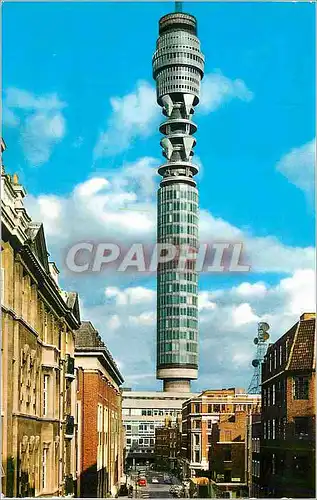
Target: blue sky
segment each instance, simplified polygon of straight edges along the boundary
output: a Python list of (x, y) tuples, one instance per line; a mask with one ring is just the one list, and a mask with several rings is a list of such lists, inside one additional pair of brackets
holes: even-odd
[[(7, 3), (3, 4), (3, 77), (4, 111), (3, 135), (8, 147), (4, 159), (8, 172), (17, 171), (28, 192), (28, 209), (35, 218), (43, 220), (51, 256), (60, 266), (62, 285), (79, 289), (85, 317), (96, 324), (116, 357), (128, 382), (136, 387), (158, 387), (153, 377), (155, 359), (154, 348), (155, 280), (134, 276), (70, 276), (64, 268), (63, 256), (64, 248), (81, 239), (127, 238), (122, 219), (105, 217), (112, 209), (123, 216), (118, 197), (135, 205), (136, 209), (146, 210), (138, 220), (132, 216), (128, 241), (152, 240), (155, 233), (155, 191), (158, 180), (154, 170), (161, 160), (157, 126), (160, 116), (153, 91), (151, 60), (157, 36), (159, 18), (174, 7), (165, 3)], [(202, 356), (200, 381), (194, 385), (198, 388), (230, 384), (237, 373), (226, 373), (224, 361), (214, 354), (224, 334), (228, 340), (228, 355), (239, 368), (238, 382), (246, 386), (251, 376), (252, 340), (257, 321), (266, 317), (277, 327), (276, 339), (314, 299), (314, 288), (311, 282), (315, 241), (313, 204), (315, 117), (315, 5), (307, 3), (186, 3), (183, 9), (197, 16), (199, 34), (206, 63), (201, 106), (196, 109), (195, 119), (198, 127), (196, 151), (202, 170), (199, 176), (200, 201), (203, 223), (202, 238), (215, 239), (239, 234), (252, 255), (253, 270), (247, 276), (217, 275), (201, 277), (202, 351), (211, 353), (212, 369), (207, 355)], [(146, 370), (122, 352), (121, 338), (131, 331), (127, 345), (135, 354), (141, 329), (145, 345)], [(73, 193), (94, 177), (100, 187), (81, 203)], [(101, 179), (107, 179), (114, 199), (100, 197), (105, 186)], [(243, 282), (252, 286), (247, 297), (237, 289)], [(96, 208), (98, 204), (107, 211), (103, 219)], [(231, 337), (242, 339), (231, 348)], [(239, 357), (239, 351), (247, 351), (249, 357)], [(222, 317), (228, 318), (228, 327), (223, 326)], [(120, 309), (126, 303), (126, 318)]]

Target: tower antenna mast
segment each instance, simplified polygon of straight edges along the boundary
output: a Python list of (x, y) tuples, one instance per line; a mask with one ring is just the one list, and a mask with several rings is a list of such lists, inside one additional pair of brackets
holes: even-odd
[(261, 379), (262, 365), (267, 349), (267, 342), (270, 336), (268, 332), (270, 328), (268, 324), (264, 322), (260, 322), (258, 325), (258, 335), (254, 338), (254, 343), (257, 347), (256, 351), (256, 355), (252, 362), (252, 365), (254, 369), (253, 375), (248, 389), (249, 394), (261, 394)]
[(175, 5), (175, 12), (182, 12), (183, 2), (177, 2), (176, 0)]

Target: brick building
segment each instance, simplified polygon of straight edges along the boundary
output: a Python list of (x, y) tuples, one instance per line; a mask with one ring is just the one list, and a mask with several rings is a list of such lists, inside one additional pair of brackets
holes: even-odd
[(308, 498), (315, 497), (315, 416), (316, 412), (315, 359), (316, 340), (315, 335), (315, 314), (306, 313), (301, 316), (299, 321), (275, 343), (269, 346), (263, 365), (262, 374), (262, 432), (263, 438), (261, 442), (261, 497), (273, 496), (277, 497)]
[(90, 322), (84, 321), (76, 334), (75, 367), (76, 365), (78, 383), (77, 388), (78, 440), (79, 444), (77, 458), (78, 482), (78, 497), (106, 497), (108, 493), (114, 496), (123, 473), (123, 445), (122, 406), (120, 389), (123, 379), (119, 370), (107, 347), (102, 341), (98, 333)]
[[(1, 180), (2, 195), (1, 204), (1, 217), (2, 239), (1, 245), (2, 339), (1, 366), (2, 482), (2, 491), (6, 497), (45, 496), (57, 496), (73, 492), (76, 474), (74, 429), (76, 404), (76, 391), (74, 379), (74, 332), (80, 325), (79, 311), (77, 294), (62, 291), (58, 284), (58, 271), (54, 263), (49, 262), (43, 226), (32, 221), (24, 206), (23, 200), (26, 194), (16, 175), (7, 175), (2, 165)], [(1, 152), (5, 150), (5, 143), (1, 141)]]
[[(217, 424), (221, 421), (222, 426), (230, 424), (230, 418), (234, 419), (237, 412), (244, 412), (248, 414), (258, 408), (260, 403), (260, 395), (255, 395), (245, 394), (244, 389), (232, 389), (212, 390), (205, 391), (198, 396), (189, 400), (183, 404), (182, 417), (182, 454), (183, 472), (184, 476), (208, 476), (209, 472), (209, 462), (211, 458), (209, 453), (209, 449), (212, 443), (212, 430), (213, 424)], [(226, 430), (226, 442), (231, 443), (232, 439), (232, 428)]]
[(164, 462), (168, 465), (170, 469), (176, 469), (178, 460), (180, 458), (181, 444), (181, 417), (180, 415), (176, 423), (172, 423), (172, 419), (169, 417), (165, 417), (165, 425), (162, 427), (157, 427), (155, 430), (155, 455), (157, 460)]
[(249, 493), (250, 497), (257, 498), (260, 496), (261, 489), (260, 472), (260, 453), (261, 431), (261, 413), (255, 413), (250, 416), (249, 420), (248, 431), (249, 435), (248, 452), (248, 479)]
[(216, 482), (221, 492), (230, 492), (230, 496), (237, 497), (243, 497), (248, 496), (248, 444), (247, 435), (249, 419), (252, 416), (246, 411), (242, 411), (236, 410), (234, 414), (221, 414), (217, 423), (212, 423), (211, 442), (209, 449), (209, 466), (210, 478)]

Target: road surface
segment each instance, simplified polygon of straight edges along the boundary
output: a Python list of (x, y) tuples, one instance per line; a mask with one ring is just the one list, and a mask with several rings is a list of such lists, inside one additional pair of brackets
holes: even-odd
[[(149, 471), (144, 474), (147, 480), (147, 486), (143, 487), (137, 487), (137, 497), (146, 500), (149, 498), (172, 498), (169, 492), (172, 484), (177, 484), (181, 483), (178, 479), (172, 476), (168, 476), (171, 482), (171, 484), (166, 484), (164, 481), (164, 475), (166, 480), (166, 474), (159, 472)], [(153, 477), (157, 479), (158, 483), (152, 481)]]

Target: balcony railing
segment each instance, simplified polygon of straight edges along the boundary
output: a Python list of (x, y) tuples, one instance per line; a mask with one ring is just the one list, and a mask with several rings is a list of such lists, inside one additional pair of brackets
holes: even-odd
[(73, 356), (67, 355), (66, 360), (66, 366), (65, 375), (67, 378), (74, 379), (75, 377), (75, 360)]
[(65, 434), (65, 438), (70, 439), (74, 436), (75, 423), (74, 422), (74, 417), (70, 415), (67, 415), (66, 419)]

